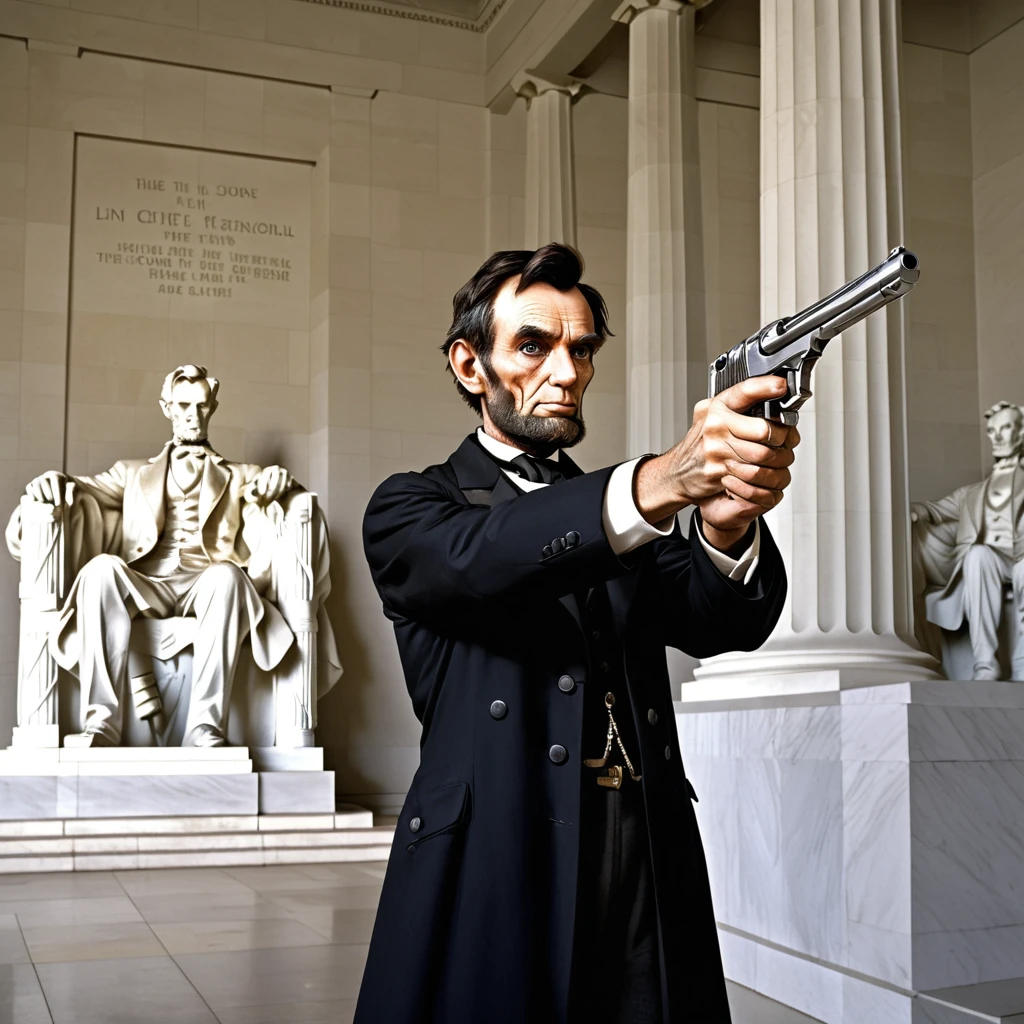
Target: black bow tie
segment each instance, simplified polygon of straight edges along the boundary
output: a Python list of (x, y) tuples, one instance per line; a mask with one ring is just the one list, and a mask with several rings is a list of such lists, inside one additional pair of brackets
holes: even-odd
[(519, 476), (529, 481), (537, 483), (553, 484), (565, 479), (565, 475), (558, 463), (552, 460), (538, 458), (524, 454), (511, 459), (507, 465), (515, 470)]

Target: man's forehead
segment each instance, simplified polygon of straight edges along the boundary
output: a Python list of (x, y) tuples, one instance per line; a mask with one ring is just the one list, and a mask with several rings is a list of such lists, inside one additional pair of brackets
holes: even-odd
[(577, 287), (563, 293), (551, 285), (540, 283), (532, 285), (517, 295), (514, 291), (519, 279), (514, 278), (504, 284), (495, 301), (495, 316), (508, 328), (514, 331), (523, 326), (530, 325), (561, 330), (565, 326), (569, 326), (574, 334), (578, 328), (585, 333), (593, 330), (593, 315), (588, 303)]

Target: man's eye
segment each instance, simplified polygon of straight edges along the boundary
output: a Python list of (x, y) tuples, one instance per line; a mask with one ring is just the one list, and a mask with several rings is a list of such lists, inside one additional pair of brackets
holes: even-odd
[(574, 351), (574, 357), (580, 359), (584, 359), (588, 360), (592, 358), (593, 354), (593, 348), (588, 345), (583, 345), (575, 347)]
[(527, 355), (534, 355), (540, 353), (541, 349), (538, 343), (534, 341), (525, 341), (520, 347), (521, 352)]

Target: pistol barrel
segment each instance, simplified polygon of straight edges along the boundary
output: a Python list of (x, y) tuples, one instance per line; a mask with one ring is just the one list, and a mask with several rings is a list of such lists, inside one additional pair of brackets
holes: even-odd
[(806, 309), (787, 319), (779, 321), (759, 342), (762, 353), (769, 355), (779, 351), (796, 339), (807, 335), (820, 328), (827, 328), (823, 335), (831, 338), (879, 307), (911, 290), (918, 281), (920, 274), (918, 257), (908, 250), (898, 247), (884, 262)]

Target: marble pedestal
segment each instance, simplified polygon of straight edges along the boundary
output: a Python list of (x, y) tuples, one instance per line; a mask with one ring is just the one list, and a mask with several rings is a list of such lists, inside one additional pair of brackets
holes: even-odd
[(729, 978), (830, 1024), (963, 1024), (970, 1021), (1010, 1021), (1024, 1008), (1024, 936), (1024, 684), (930, 681), (761, 697), (677, 702), (677, 724), (687, 771), (700, 798), (697, 812), (707, 853), (726, 971)]
[(334, 772), (323, 770), (323, 749), (135, 747), (69, 749), (70, 748), (0, 750), (0, 873), (17, 872), (263, 864), (387, 859), (394, 827), (375, 827), (370, 811), (349, 805), (336, 808)]
[(323, 771), (322, 750), (315, 749), (291, 763), (287, 749), (276, 755), (273, 748), (256, 748), (251, 758), (248, 747), (166, 747), (60, 748), (40, 749), (11, 748), (0, 752), (0, 821), (51, 818), (153, 817), (163, 815), (240, 815), (263, 813), (333, 813), (335, 808), (334, 771)]

